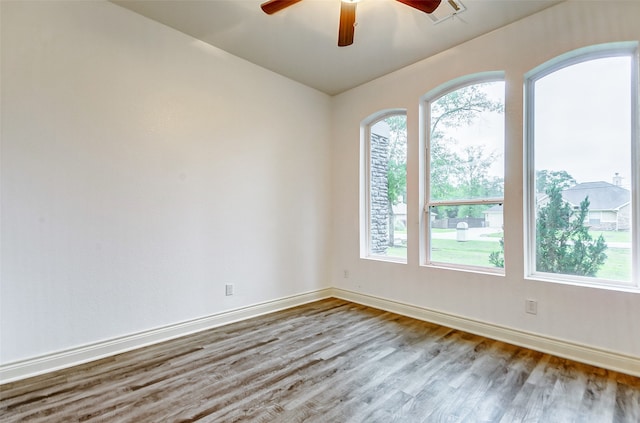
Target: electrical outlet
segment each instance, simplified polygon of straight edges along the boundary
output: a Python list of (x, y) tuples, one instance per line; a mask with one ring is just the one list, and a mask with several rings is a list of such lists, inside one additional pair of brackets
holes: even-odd
[(535, 300), (530, 300), (530, 299), (525, 301), (525, 312), (529, 314), (536, 315), (537, 315), (537, 301)]
[(225, 295), (228, 296), (232, 296), (234, 292), (234, 288), (233, 284), (226, 284), (225, 287)]
[(349, 278), (349, 270), (344, 270), (343, 273), (343, 277), (345, 278)]

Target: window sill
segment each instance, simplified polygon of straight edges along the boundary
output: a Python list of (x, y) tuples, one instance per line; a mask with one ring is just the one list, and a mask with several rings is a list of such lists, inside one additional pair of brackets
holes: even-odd
[(379, 256), (372, 255), (368, 256), (364, 256), (360, 259), (368, 260), (386, 262), (402, 264), (407, 264), (407, 260), (406, 258), (387, 256)]
[(479, 274), (483, 274), (495, 276), (505, 276), (505, 272), (503, 268), (493, 268), (476, 266), (458, 265), (449, 263), (431, 262), (423, 265), (421, 267), (434, 268), (448, 270), (458, 271)]
[(586, 288), (591, 288), (638, 294), (640, 293), (640, 287), (631, 283), (627, 283), (615, 281), (596, 280), (592, 281), (585, 278), (578, 277), (572, 278), (560, 279), (544, 273), (535, 273), (525, 277), (525, 280), (529, 281), (550, 283), (557, 284), (575, 286)]

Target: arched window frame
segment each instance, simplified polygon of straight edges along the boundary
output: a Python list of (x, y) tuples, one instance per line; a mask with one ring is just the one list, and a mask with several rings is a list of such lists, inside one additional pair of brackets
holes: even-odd
[[(570, 66), (598, 59), (626, 56), (631, 59), (631, 140), (631, 155), (632, 163), (640, 163), (640, 107), (639, 103), (640, 95), (639, 53), (638, 42), (617, 42), (594, 45), (574, 50), (556, 57), (538, 66), (525, 74), (524, 83), (524, 95), (525, 147), (524, 170), (525, 195), (524, 214), (525, 242), (524, 248), (525, 258), (525, 278), (554, 282), (610, 288), (630, 288), (634, 290), (640, 287), (640, 237), (637, 230), (633, 231), (631, 261), (632, 265), (630, 282), (626, 282), (536, 271), (536, 222), (535, 155), (535, 83), (544, 77)], [(631, 197), (632, 213), (631, 222), (632, 228), (640, 228), (640, 166), (631, 166)]]
[[(477, 266), (436, 261), (431, 258), (432, 243), (431, 212), (431, 207), (444, 206), (483, 205), (504, 205), (504, 196), (492, 198), (453, 200), (437, 201), (431, 199), (431, 171), (430, 166), (431, 160), (431, 104), (447, 94), (466, 87), (478, 84), (493, 82), (505, 82), (505, 71), (489, 71), (464, 76), (447, 82), (437, 87), (421, 97), (421, 149), (424, 153), (424, 159), (421, 166), (421, 179), (424, 183), (422, 207), (423, 211), (420, 223), (421, 230), (420, 249), (420, 261), (422, 265), (447, 268), (458, 270), (504, 275), (504, 268)], [(502, 148), (506, 147), (506, 139)], [(504, 123), (506, 129), (506, 119)]]
[(403, 108), (388, 108), (372, 114), (362, 121), (360, 127), (360, 208), (360, 257), (364, 259), (369, 259), (401, 263), (407, 264), (407, 257), (398, 257), (390, 255), (378, 254), (372, 253), (371, 234), (372, 229), (371, 208), (371, 147), (372, 127), (381, 121), (394, 116), (407, 116), (407, 110)]

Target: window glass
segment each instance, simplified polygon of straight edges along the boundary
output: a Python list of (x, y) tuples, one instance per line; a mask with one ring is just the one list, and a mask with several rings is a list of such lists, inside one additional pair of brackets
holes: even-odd
[[(504, 260), (500, 252), (500, 247), (502, 240), (502, 207), (494, 206), (489, 208), (485, 205), (467, 205), (461, 206), (431, 207), (431, 214), (435, 218), (432, 222), (430, 243), (431, 249), (431, 262), (454, 263), (460, 265), (486, 267), (504, 267)], [(436, 221), (435, 216), (448, 213), (462, 216), (477, 215), (483, 216), (478, 218), (459, 218), (443, 219)]]
[(496, 81), (467, 86), (448, 93), (431, 103), (430, 152), (430, 200), (449, 200), (495, 198), (503, 198), (504, 184), (504, 81)]
[(502, 206), (504, 191), (504, 81), (492, 81), (468, 85), (452, 90), (428, 103), (430, 119), (428, 150), (429, 171), (428, 176), (428, 203), (425, 209), (429, 223), (428, 263), (461, 266), (496, 268), (504, 267), (502, 252), (502, 237), (503, 219)]
[(406, 194), (406, 159), (407, 149), (406, 114), (394, 114), (377, 121), (368, 126), (368, 158), (367, 239), (366, 256), (376, 258), (385, 258), (406, 261), (407, 255), (407, 217)]
[(573, 280), (586, 279), (630, 283), (632, 279), (633, 194), (635, 189), (632, 168), (633, 142), (632, 95), (632, 58), (628, 56), (588, 58), (578, 63), (561, 66), (539, 78), (530, 78), (529, 96), (534, 103), (529, 121), (530, 164), (533, 168), (530, 201), (531, 268), (533, 273), (554, 278)]

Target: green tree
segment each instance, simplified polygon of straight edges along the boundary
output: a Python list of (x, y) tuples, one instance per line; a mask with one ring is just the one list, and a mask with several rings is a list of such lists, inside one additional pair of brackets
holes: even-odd
[(403, 202), (406, 197), (406, 159), (407, 161), (406, 148), (407, 141), (406, 132), (406, 115), (393, 115), (384, 120), (389, 126), (390, 133), (389, 144), (389, 156), (387, 176), (388, 216), (389, 216), (388, 227), (389, 246), (394, 246), (395, 240), (395, 216), (393, 210), (393, 206), (398, 204), (401, 198)]
[(499, 247), (500, 247), (499, 251), (495, 251), (490, 253), (489, 259), (490, 263), (494, 265), (495, 267), (504, 268), (504, 233), (503, 235), (499, 241)]
[[(503, 102), (491, 100), (483, 88), (484, 84), (474, 84), (448, 93), (431, 104), (430, 151), (430, 175), (431, 199), (438, 200), (456, 198), (472, 198), (480, 196), (502, 196), (502, 179), (496, 181), (488, 176), (490, 167), (498, 157), (493, 153), (487, 152), (482, 146), (468, 147), (458, 152), (457, 140), (446, 136), (446, 131), (471, 124), (485, 112), (504, 112)], [(440, 217), (456, 217), (460, 214), (473, 217), (482, 211), (477, 208), (438, 207), (436, 211)], [(491, 187), (492, 194), (487, 193), (487, 187)]]
[[(443, 96), (432, 104), (431, 113), (430, 169), (431, 195), (432, 199), (445, 199), (454, 196), (470, 198), (486, 195), (487, 186), (493, 192), (490, 196), (502, 196), (502, 179), (488, 177), (488, 170), (497, 158), (495, 154), (486, 152), (483, 147), (469, 147), (460, 152), (456, 152), (454, 139), (446, 137), (446, 130), (471, 124), (484, 112), (503, 112), (503, 104), (489, 98), (483, 88), (483, 84), (475, 84), (454, 91)], [(394, 246), (394, 221), (393, 206), (398, 204), (399, 199), (406, 199), (406, 147), (407, 139), (405, 115), (395, 115), (384, 118), (390, 129), (388, 170), (387, 179), (387, 190), (389, 210), (389, 245)], [(460, 212), (459, 208), (438, 207), (437, 213), (444, 213), (451, 217), (457, 217)], [(483, 213), (476, 206), (461, 211), (467, 215), (479, 218)]]
[[(498, 157), (493, 153), (487, 153), (482, 146), (469, 146), (465, 148), (460, 156), (460, 161), (455, 170), (455, 180), (454, 197), (471, 199), (476, 198), (503, 197), (502, 178), (498, 178), (489, 176), (489, 172), (490, 168)], [(466, 205), (458, 207), (458, 217), (464, 217), (481, 218), (485, 209), (491, 206)]]
[(549, 188), (553, 186), (559, 187), (562, 190), (572, 187), (578, 182), (567, 172), (563, 170), (561, 171), (537, 170), (536, 173), (536, 193), (546, 193)]
[(578, 210), (574, 210), (571, 205), (562, 199), (560, 186), (553, 185), (546, 191), (550, 201), (538, 211), (536, 226), (536, 271), (594, 277), (606, 260), (607, 256), (605, 252), (607, 246), (601, 234), (595, 241), (591, 236), (585, 223), (590, 203), (587, 196), (581, 203)]
[(394, 205), (398, 203), (398, 198), (406, 198), (406, 145), (407, 141), (406, 132), (406, 116), (402, 115), (393, 115), (384, 120), (389, 126), (390, 133), (389, 146), (388, 192), (389, 202)]
[(442, 136), (441, 127), (450, 128), (455, 128), (470, 124), (482, 113), (487, 111), (500, 112), (504, 111), (503, 103), (490, 100), (482, 88), (487, 84), (473, 84), (451, 92), (441, 97), (436, 101), (432, 103), (431, 112), (431, 131), (432, 143), (434, 137)]
[[(543, 272), (595, 277), (607, 258), (605, 251), (607, 246), (602, 235), (594, 240), (585, 224), (590, 204), (587, 196), (581, 203), (578, 210), (574, 210), (572, 206), (562, 198), (560, 185), (552, 185), (547, 188), (548, 203), (539, 209), (536, 224), (536, 270)], [(489, 260), (495, 267), (504, 267), (504, 238), (500, 238), (500, 251), (491, 252)]]

